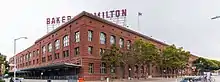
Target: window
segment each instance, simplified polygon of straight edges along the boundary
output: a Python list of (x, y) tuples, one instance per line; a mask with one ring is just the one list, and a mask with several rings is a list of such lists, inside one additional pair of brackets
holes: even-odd
[(110, 65), (110, 71), (111, 73), (115, 73), (116, 72), (115, 65)]
[(29, 65), (31, 65), (31, 61), (29, 61)]
[(35, 64), (35, 60), (33, 60), (33, 66)]
[(55, 40), (55, 48), (56, 50), (60, 48), (60, 40)]
[(31, 59), (30, 58), (30, 53), (28, 53), (27, 56), (27, 60)]
[(42, 48), (42, 54), (45, 54), (46, 50), (46, 47), (44, 45)]
[(69, 50), (65, 50), (67, 51), (63, 51), (63, 56), (64, 58), (69, 56)]
[(106, 44), (106, 37), (105, 33), (101, 32), (100, 35), (100, 44)]
[(67, 35), (63, 37), (63, 47), (65, 47), (69, 45), (69, 36)]
[(92, 41), (93, 31), (89, 30), (88, 33), (88, 41)]
[(78, 31), (79, 32), (75, 32), (75, 42), (80, 42), (80, 32)]
[(52, 50), (52, 44), (50, 42), (48, 45), (48, 52), (51, 52)]
[(46, 57), (42, 57), (42, 62), (46, 62)]
[[(25, 61), (29, 60), (28, 59), (28, 54), (26, 54), (25, 57)], [(14, 61), (14, 60), (13, 59), (13, 61)]]
[(120, 38), (119, 43), (120, 48), (123, 48), (124, 46), (124, 39), (122, 38)]
[(89, 63), (89, 73), (94, 73), (94, 64), (93, 63)]
[(115, 36), (111, 35), (110, 38), (110, 43), (111, 45), (116, 43), (116, 39)]
[(79, 47), (76, 47), (75, 50), (75, 55), (79, 55), (80, 54)]
[(29, 54), (29, 60), (32, 56), (32, 53), (30, 51)]
[(92, 50), (93, 48), (94, 47), (90, 46), (88, 48), (88, 53), (91, 54), (92, 54)]
[(33, 57), (35, 57), (35, 53), (36, 54), (34, 50), (33, 52)]
[(105, 49), (100, 48), (100, 55), (102, 55), (105, 51)]
[(131, 49), (131, 41), (129, 40), (127, 40), (127, 49)]
[(38, 64), (39, 60), (37, 59), (36, 63)]
[(38, 48), (37, 51), (37, 55), (41, 53), (40, 52)]
[(48, 61), (51, 61), (52, 59), (52, 55), (49, 55), (48, 57)]
[(55, 53), (55, 59), (59, 59), (59, 53)]
[(106, 63), (102, 62), (100, 68), (100, 73), (103, 74), (107, 73), (106, 68)]

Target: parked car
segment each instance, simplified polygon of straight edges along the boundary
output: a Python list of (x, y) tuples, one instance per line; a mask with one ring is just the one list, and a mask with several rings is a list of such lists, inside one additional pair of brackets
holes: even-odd
[(179, 82), (202, 82), (202, 78), (200, 77), (186, 77), (182, 78), (183, 79)]

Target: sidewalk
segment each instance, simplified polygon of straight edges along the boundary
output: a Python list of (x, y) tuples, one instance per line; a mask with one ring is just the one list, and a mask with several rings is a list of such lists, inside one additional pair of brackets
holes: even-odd
[[(134, 79), (130, 80), (126, 79), (120, 80), (115, 80), (109, 82), (176, 82), (176, 80), (180, 79), (178, 78), (149, 78), (145, 79)], [(105, 80), (103, 81), (84, 81), (87, 82), (108, 82)]]

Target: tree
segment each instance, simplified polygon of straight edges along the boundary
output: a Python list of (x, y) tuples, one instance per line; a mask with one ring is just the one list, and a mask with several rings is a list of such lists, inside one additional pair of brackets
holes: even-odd
[(133, 55), (135, 59), (137, 64), (147, 65), (148, 69), (148, 74), (151, 75), (151, 73), (152, 71), (151, 72), (152, 65), (155, 65), (160, 62), (158, 61), (160, 58), (159, 50), (157, 49), (155, 45), (149, 42), (145, 42), (141, 40), (136, 40), (133, 45), (133, 48), (132, 49)]
[(176, 74), (179, 69), (182, 69), (186, 67), (187, 65), (190, 54), (190, 52), (183, 50), (182, 46), (181, 48), (176, 48), (176, 46), (174, 45), (173, 45), (166, 47), (162, 52), (162, 63), (161, 68), (162, 66), (165, 71), (166, 69), (169, 74)]
[[(119, 49), (120, 48), (117, 48), (115, 44), (113, 44), (110, 49), (106, 49), (104, 53), (102, 55), (102, 59), (100, 59), (108, 65), (106, 66), (112, 69), (114, 68), (115, 70), (115, 66), (116, 67), (120, 66), (121, 63), (122, 53)], [(113, 76), (114, 74), (112, 70), (111, 69), (110, 75), (111, 73), (111, 77), (115, 77)]]
[(212, 60), (201, 57), (200, 56), (197, 60), (193, 61), (193, 65), (196, 66), (197, 70), (199, 70), (200, 73), (209, 71), (218, 70), (220, 67), (220, 62), (216, 60)]

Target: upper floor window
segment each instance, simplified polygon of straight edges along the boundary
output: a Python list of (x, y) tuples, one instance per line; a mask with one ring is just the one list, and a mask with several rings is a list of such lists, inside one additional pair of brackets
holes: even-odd
[(122, 38), (120, 38), (119, 43), (120, 48), (123, 48), (124, 46), (124, 39)]
[(28, 54), (25, 55), (25, 59), (27, 62), (28, 58)]
[(68, 57), (69, 55), (69, 50), (65, 50), (67, 51), (63, 51), (63, 57)]
[(100, 48), (100, 55), (104, 54), (105, 50), (105, 49)]
[(92, 41), (93, 31), (89, 30), (88, 33), (88, 41)]
[(32, 56), (32, 53), (30, 51), (29, 54), (29, 60)]
[(75, 55), (79, 55), (80, 54), (79, 47), (76, 47), (75, 50)]
[(69, 36), (67, 35), (63, 37), (63, 46), (65, 47), (69, 45)]
[(54, 56), (55, 54), (54, 58), (56, 59), (59, 59), (59, 53), (55, 53)]
[(42, 62), (46, 62), (46, 57), (42, 57)]
[(55, 48), (56, 50), (60, 48), (60, 40), (55, 40)]
[(75, 32), (75, 42), (80, 42), (80, 32), (78, 31), (79, 32)]
[(94, 47), (90, 46), (88, 48), (88, 53), (91, 54), (92, 54), (92, 50), (93, 48)]
[(52, 52), (52, 44), (50, 42), (48, 45), (48, 52)]
[(46, 52), (46, 47), (44, 45), (42, 48), (42, 54), (45, 54)]
[(116, 43), (116, 39), (114, 35), (111, 35), (110, 38), (110, 44), (115, 44)]
[(37, 55), (41, 53), (40, 52), (38, 48), (37, 51)]
[(129, 40), (127, 40), (127, 49), (131, 49), (131, 41)]
[(106, 44), (106, 34), (102, 32), (100, 34), (100, 44)]

